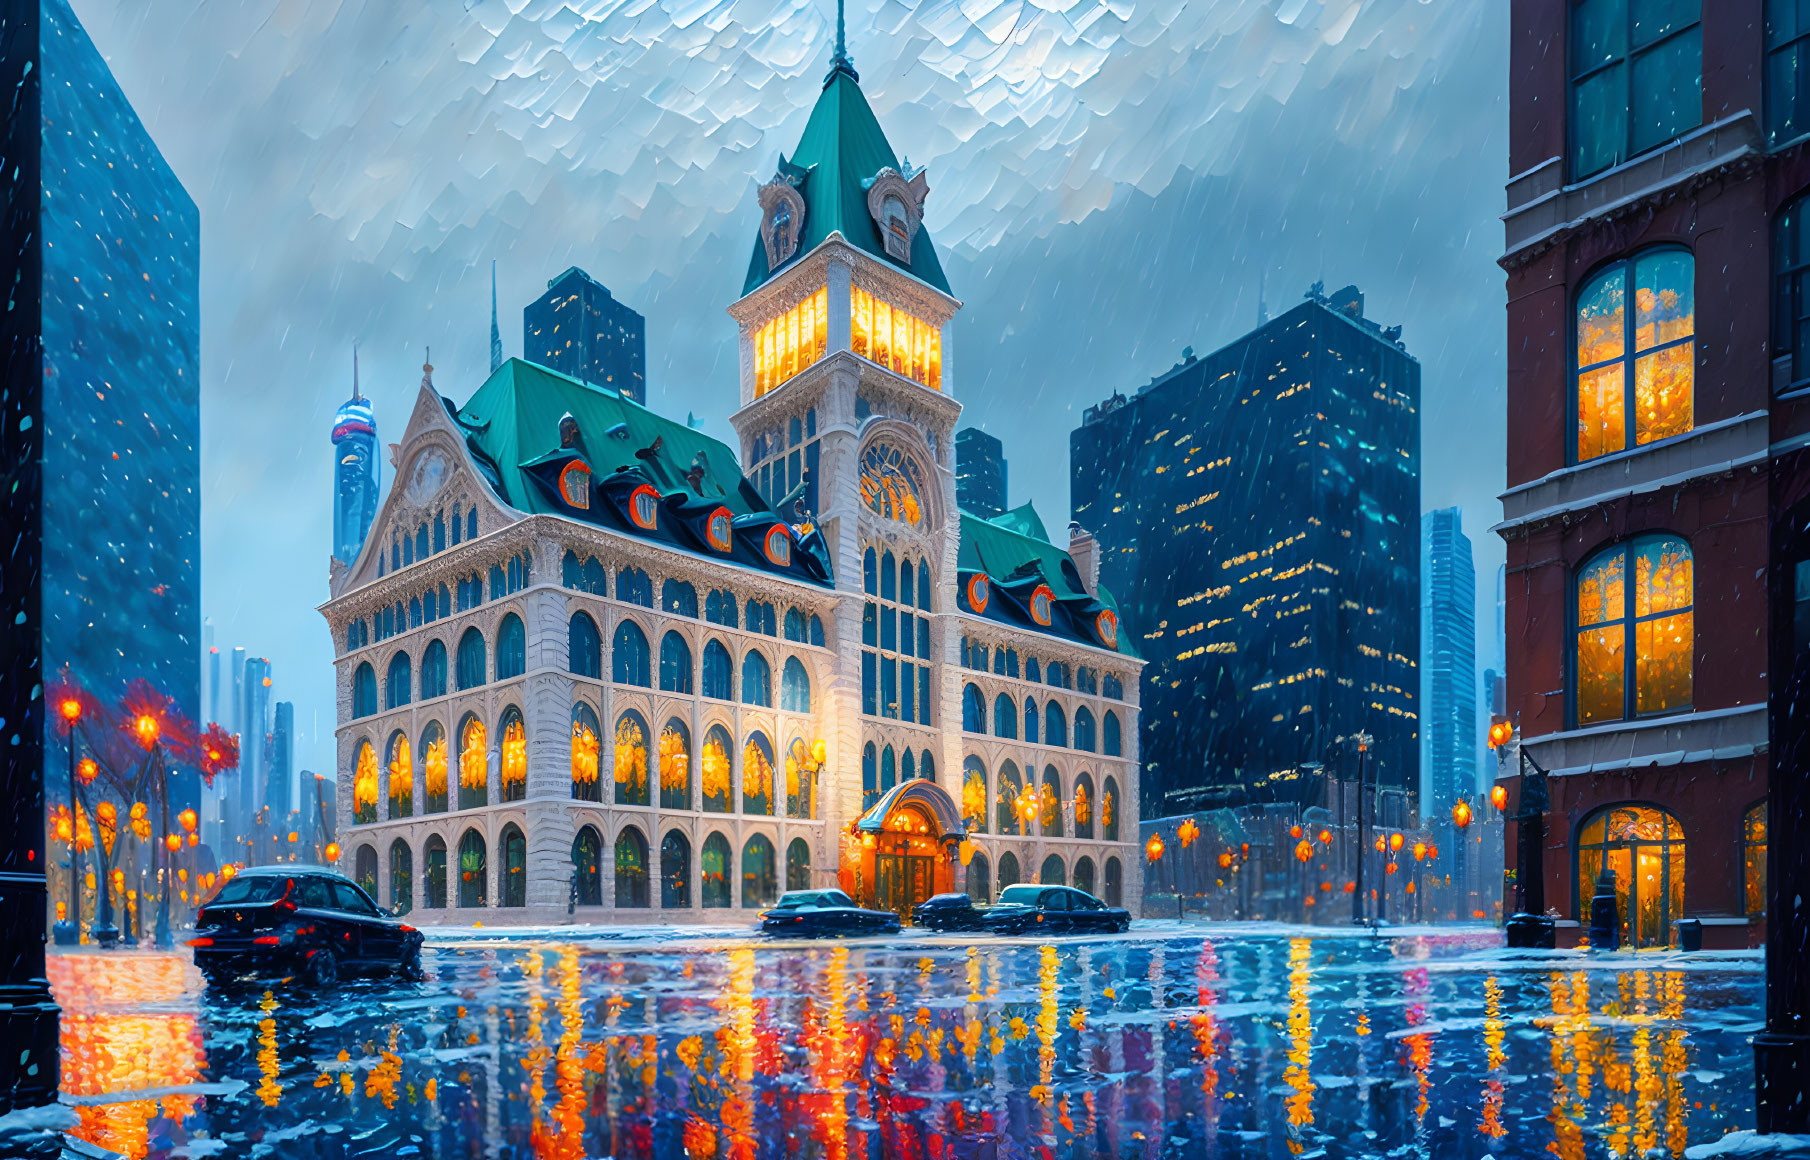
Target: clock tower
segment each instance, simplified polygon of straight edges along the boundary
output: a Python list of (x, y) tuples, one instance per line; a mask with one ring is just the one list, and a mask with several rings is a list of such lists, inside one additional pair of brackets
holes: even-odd
[(841, 602), (835, 624), (838, 651), (851, 662), (827, 691), (836, 701), (825, 789), (842, 800), (831, 816), (859, 817), (874, 789), (918, 776), (956, 789), (962, 757), (954, 611), (960, 527), (954, 482), (954, 433), (959, 413), (949, 355), (950, 324), (958, 309), (923, 221), (927, 175), (893, 153), (843, 48), (839, 23), (837, 55), (796, 149), (758, 190), (760, 225), (741, 298), (728, 309), (740, 329), (740, 407), (732, 417), (749, 477), (784, 518), (823, 529)]

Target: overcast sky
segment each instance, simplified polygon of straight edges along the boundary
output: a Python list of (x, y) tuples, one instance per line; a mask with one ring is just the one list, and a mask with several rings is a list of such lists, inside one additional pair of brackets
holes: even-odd
[[(462, 403), (488, 370), (489, 260), (498, 259), (504, 353), (521, 354), (521, 308), (567, 265), (580, 264), (647, 318), (649, 406), (679, 418), (692, 410), (722, 439), (736, 398), (734, 327), (722, 309), (738, 294), (758, 222), (753, 189), (795, 144), (832, 52), (834, 7), (814, 0), (70, 0), (201, 213), (204, 607), (223, 653), (238, 644), (273, 661), (277, 698), (296, 702), (301, 768), (333, 765), (332, 646), (322, 618), (331, 530), (331, 415), (348, 394), (354, 341), (385, 444), (400, 436), (431, 344), (439, 390)], [(1188, 344), (1205, 353), (1255, 324), (1260, 284), (1275, 312), (1316, 281), (1361, 286), (1370, 318), (1396, 325), (1423, 366), (1423, 508), (1460, 504), (1478, 556), (1480, 633), (1490, 635), (1502, 476), (1503, 280), (1497, 267), (1506, 160), (1506, 5), (1440, 0), (851, 0), (848, 41), (864, 87), (896, 151), (929, 170), (927, 221), (963, 310), (953, 352), (964, 417), (1005, 441), (1012, 503), (1034, 500), (1053, 531), (1067, 522), (1067, 438), (1087, 405), (1168, 369)]]

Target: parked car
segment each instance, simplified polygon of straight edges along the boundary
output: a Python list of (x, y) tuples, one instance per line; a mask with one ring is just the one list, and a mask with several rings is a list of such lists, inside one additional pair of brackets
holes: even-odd
[(279, 866), (246, 869), (228, 881), (198, 913), (195, 936), (188, 941), (200, 970), (212, 986), (225, 983), (245, 974), (295, 976), (317, 987), (329, 987), (348, 975), (379, 973), (419, 975), (423, 933), (376, 905), (356, 883), (323, 867)]
[(1006, 934), (1043, 933), (1122, 932), (1129, 928), (1131, 917), (1126, 909), (1108, 906), (1088, 893), (1069, 887), (1015, 884), (1002, 891), (998, 902), (980, 912), (983, 929)]
[(916, 905), (912, 912), (913, 924), (937, 931), (982, 930), (982, 916), (986, 910), (975, 906), (972, 898), (965, 893), (936, 894)]
[(893, 912), (867, 909), (857, 906), (846, 893), (838, 889), (787, 891), (775, 906), (761, 914), (761, 929), (768, 934), (802, 936), (837, 936), (900, 932), (900, 917)]

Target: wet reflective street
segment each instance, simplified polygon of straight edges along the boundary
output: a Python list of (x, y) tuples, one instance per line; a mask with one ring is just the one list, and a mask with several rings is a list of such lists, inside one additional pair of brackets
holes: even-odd
[(741, 936), (602, 932), (577, 940), (475, 939), (429, 945), (426, 983), (354, 982), (321, 997), (282, 986), (206, 997), (185, 961), (147, 954), (52, 956), (53, 981), (65, 1006), (63, 1089), (90, 1140), (132, 1156), (876, 1157), (1343, 1156), (1669, 1156), (1752, 1124), (1752, 1033), (1760, 1027), (1763, 980), (1758, 955), (1610, 956), (1501, 950), (1498, 931), (1453, 929), (1378, 939), (1352, 933), (1151, 923), (1119, 937), (1046, 941), (937, 936), (795, 944)]

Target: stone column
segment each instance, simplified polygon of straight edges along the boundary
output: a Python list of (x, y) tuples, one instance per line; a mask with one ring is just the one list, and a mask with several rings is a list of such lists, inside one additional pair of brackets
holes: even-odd
[[(533, 588), (524, 595), (521, 611), (526, 631), (526, 671), (521, 704), (527, 736), (527, 777), (524, 832), (527, 844), (526, 905), (539, 921), (563, 919), (570, 896), (572, 871), (571, 846), (576, 830), (573, 815), (560, 804), (570, 800), (571, 715), (576, 686), (569, 672), (569, 608), (565, 591), (551, 586)], [(537, 544), (536, 558), (557, 558), (556, 545)]]

